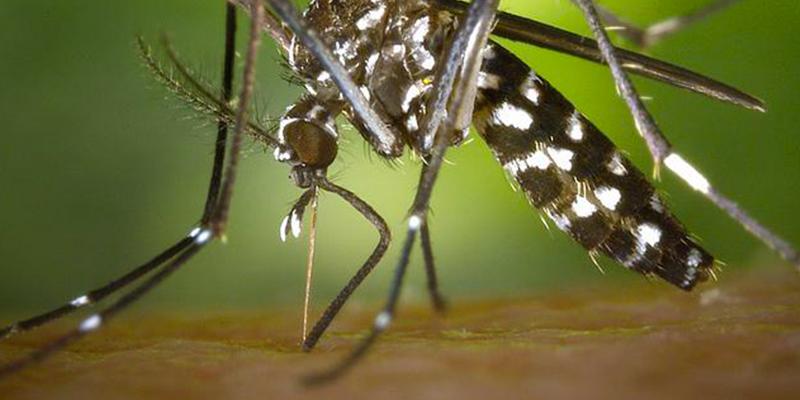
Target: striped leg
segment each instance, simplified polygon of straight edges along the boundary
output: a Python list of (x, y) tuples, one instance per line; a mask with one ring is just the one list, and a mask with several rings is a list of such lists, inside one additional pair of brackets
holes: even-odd
[(663, 135), (646, 109), (627, 75), (622, 68), (615, 51), (603, 27), (592, 0), (574, 0), (582, 10), (589, 25), (598, 42), (600, 50), (608, 64), (621, 95), (629, 107), (631, 111), (638, 130), (645, 141), (654, 161), (657, 174), (661, 162), (692, 188), (700, 193), (744, 227), (748, 231), (791, 263), (800, 271), (800, 253), (788, 242), (764, 226), (748, 214), (734, 202), (712, 187), (710, 183), (698, 170), (672, 149), (670, 144)]
[(42, 361), (58, 351), (86, 335), (100, 328), (102, 324), (147, 293), (183, 265), (212, 239), (212, 232), (206, 229), (200, 231), (194, 239), (190, 241), (188, 246), (167, 264), (146, 281), (123, 296), (109, 307), (84, 319), (76, 328), (48, 342), (43, 346), (21, 358), (0, 366), (0, 378), (17, 372), (31, 365)]
[[(15, 323), (0, 330), (0, 338), (7, 338), (13, 334), (30, 330), (55, 320), (81, 308), (98, 302), (128, 285), (162, 265), (189, 247), (201, 232), (201, 228), (196, 228), (190, 234), (144, 264), (105, 285), (90, 291), (55, 309)], [(201, 220), (201, 226), (208, 221), (219, 193), (222, 168), (224, 164), (225, 146), (227, 138), (228, 125), (220, 121), (218, 129), (214, 161), (204, 211)], [(233, 77), (233, 62), (235, 33), (236, 27), (235, 8), (226, 5), (227, 21), (226, 44), (225, 42), (226, 53), (223, 70), (223, 98), (225, 102), (230, 102)]]
[(427, 283), (427, 288), (432, 305), (435, 311), (441, 314), (445, 312), (447, 308), (447, 303), (439, 288), (432, 247), (427, 220), (420, 228), (420, 237), (426, 273)]
[(331, 302), (305, 339), (303, 345), (303, 350), (308, 351), (312, 349), (346, 302), (352, 294), (380, 261), (388, 248), (391, 240), (390, 230), (384, 219), (368, 204), (350, 191), (332, 183), (323, 177), (317, 183), (321, 189), (338, 195), (364, 216), (376, 228), (380, 237), (378, 243), (368, 258), (340, 292)]
[[(80, 308), (98, 301), (124, 288), (150, 272), (157, 270), (151, 277), (120, 298), (110, 306), (85, 319), (73, 330), (50, 341), (22, 358), (0, 366), (0, 377), (6, 376), (45, 359), (59, 350), (98, 328), (110, 318), (116, 315), (155, 287), (184, 264), (214, 239), (222, 235), (227, 216), (227, 205), (232, 194), (232, 187), (239, 150), (235, 139), (241, 136), (246, 120), (246, 110), (251, 95), (256, 47), (260, 34), (261, 6), (254, 7), (250, 39), (251, 46), (248, 51), (244, 79), (245, 83), (240, 96), (240, 108), (237, 113), (234, 141), (227, 170), (223, 176), (223, 170), (228, 123), (221, 119), (218, 126), (218, 139), (206, 203), (200, 226), (183, 239), (148, 262), (110, 283), (75, 299), (68, 304), (46, 313), (17, 323), (0, 331), (6, 337), (12, 333), (36, 327), (56, 319)], [(233, 63), (236, 25), (235, 8), (232, 4), (226, 4), (226, 33), (223, 84), (223, 103), (228, 104), (231, 98), (233, 75)]]
[[(475, 83), (464, 79), (456, 84), (456, 76), (470, 76), (480, 63), (480, 50), (487, 39), (497, 6), (498, 0), (476, 0), (471, 5), (465, 18), (444, 58), (444, 67), (439, 70), (436, 77), (436, 86), (426, 109), (430, 110), (422, 124), (420, 148), (426, 148), (426, 143), (432, 142), (430, 158), (423, 168), (417, 192), (411, 209), (406, 236), (396, 268), (390, 291), (382, 311), (377, 314), (369, 334), (340, 362), (329, 369), (307, 377), (306, 384), (318, 384), (327, 382), (340, 376), (361, 360), (382, 333), (390, 327), (397, 305), (412, 249), (417, 235), (426, 221), (431, 194), (447, 147), (450, 143), (451, 134), (462, 120), (464, 113), (472, 110), (472, 99), (468, 96), (457, 97), (470, 92), (469, 87)], [(425, 140), (434, 133), (433, 141)], [(451, 100), (451, 94), (455, 94)]]
[[(624, 71), (662, 82), (719, 100), (757, 111), (765, 111), (764, 102), (734, 87), (673, 64), (652, 58), (642, 54), (619, 48), (614, 48), (616, 56), (622, 61), (621, 66)], [(569, 32), (547, 24), (509, 13), (497, 12), (497, 22), (491, 34), (509, 39), (556, 51), (605, 65), (605, 59), (595, 40)], [(455, 13), (463, 13), (467, 5), (457, 0), (436, 0), (437, 4)]]

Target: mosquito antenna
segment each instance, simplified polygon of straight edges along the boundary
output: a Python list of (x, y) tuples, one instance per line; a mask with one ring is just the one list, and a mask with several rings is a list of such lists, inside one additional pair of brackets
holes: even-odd
[(315, 186), (313, 189), (313, 198), (311, 204), (311, 214), (309, 232), (308, 252), (306, 270), (306, 277), (304, 299), (304, 301), (302, 340), (305, 341), (307, 337), (308, 318), (309, 312), (311, 288), (311, 284), (313, 273), (314, 258), (316, 241), (316, 229), (318, 210), (318, 190)]
[[(181, 60), (179, 56), (169, 40), (168, 37), (164, 36), (162, 42), (169, 58), (175, 67), (180, 76), (208, 99), (214, 101), (216, 98), (207, 87), (192, 74)], [(246, 127), (244, 127), (245, 131), (266, 144), (271, 147), (275, 147), (278, 143), (276, 139), (261, 127), (252, 121), (248, 120)], [(221, 109), (229, 118), (228, 124), (233, 124), (235, 121), (235, 112), (230, 108), (230, 104), (223, 104), (219, 104)], [(227, 102), (230, 103), (232, 97), (227, 94)]]
[[(173, 49), (171, 43), (168, 38), (163, 38), (162, 43), (165, 47), (169, 58), (179, 79), (160, 65), (153, 56), (152, 51), (143, 38), (139, 36), (137, 41), (141, 56), (148, 69), (160, 83), (199, 112), (213, 117), (220, 121), (224, 121), (229, 126), (235, 123), (235, 111), (229, 107), (230, 97), (223, 101), (214, 96), (209, 88), (195, 78)], [(274, 146), (276, 141), (269, 132), (251, 120), (246, 127), (246, 133), (252, 137), (268, 146)]]

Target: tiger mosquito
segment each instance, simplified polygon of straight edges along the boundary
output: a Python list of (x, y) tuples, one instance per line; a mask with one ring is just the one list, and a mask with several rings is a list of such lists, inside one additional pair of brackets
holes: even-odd
[[(244, 133), (274, 149), (275, 160), (289, 165), (293, 183), (304, 191), (280, 226), (281, 239), (300, 234), (305, 209), (315, 201), (319, 189), (341, 197), (375, 226), (380, 238), (371, 255), (324, 312), (303, 343), (303, 350), (311, 350), (350, 296), (382, 258), (392, 237), (384, 219), (356, 194), (330, 181), (325, 173), (337, 157), (339, 133), (334, 118), (341, 113), (380, 157), (397, 159), (407, 147), (423, 161), (418, 190), (409, 213), (407, 230), (386, 305), (376, 317), (371, 331), (345, 359), (331, 369), (309, 377), (308, 382), (321, 382), (340, 375), (357, 362), (391, 323), (415, 239), (419, 235), (434, 308), (445, 309), (438, 288), (427, 220), (429, 200), (446, 150), (465, 141), (470, 124), (487, 143), (499, 163), (512, 176), (530, 202), (593, 255), (601, 254), (639, 273), (660, 278), (686, 291), (714, 275), (715, 260), (681, 225), (642, 173), (574, 106), (527, 65), (489, 37), (490, 33), (607, 64), (657, 167), (662, 164), (793, 264), (800, 264), (800, 258), (792, 246), (747, 215), (740, 207), (719, 193), (701, 173), (670, 147), (628, 79), (628, 71), (754, 110), (764, 111), (763, 102), (730, 86), (676, 66), (612, 46), (603, 27), (603, 21), (624, 25), (622, 20), (588, 0), (573, 0), (583, 13), (597, 42), (535, 21), (497, 11), (497, 0), (477, 0), (469, 5), (453, 0), (312, 0), (301, 19), (286, 0), (266, 0), (271, 12), (258, 0), (232, 0), (226, 4), (226, 33), (222, 88), (219, 94), (194, 78), (167, 44), (168, 55), (179, 77), (173, 77), (160, 66), (145, 43), (139, 40), (143, 58), (155, 76), (180, 97), (219, 120), (210, 184), (200, 222), (188, 235), (134, 270), (51, 311), (12, 324), (0, 331), (0, 339), (34, 328), (101, 301), (140, 280), (145, 279), (107, 307), (81, 321), (77, 327), (20, 359), (0, 367), (1, 377), (40, 361), (99, 327), (166, 279), (208, 244), (224, 236)], [(281, 46), (294, 76), (304, 84), (307, 92), (280, 117), (276, 135), (252, 122), (248, 114), (255, 77), (255, 59), (263, 30)], [(233, 83), (237, 4), (250, 11), (251, 23), (240, 94), (234, 103)], [(641, 30), (626, 26), (645, 46), (670, 32)], [(697, 19), (683, 18), (676, 25)]]

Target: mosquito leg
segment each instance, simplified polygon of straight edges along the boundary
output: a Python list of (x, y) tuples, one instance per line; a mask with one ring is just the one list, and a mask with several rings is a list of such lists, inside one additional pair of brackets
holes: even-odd
[[(763, 101), (731, 86), (678, 66), (637, 53), (623, 49), (615, 48), (616, 55), (620, 59), (623, 69), (632, 73), (662, 82), (753, 110), (764, 112), (765, 108)], [(605, 59), (599, 50), (596, 41), (534, 20), (503, 12), (498, 12), (496, 25), (492, 33), (498, 36), (571, 55), (598, 63), (605, 63)], [(452, 12), (462, 14), (467, 5), (457, 0), (436, 0), (437, 4)]]
[(130, 305), (152, 289), (184, 264), (212, 239), (211, 230), (201, 230), (188, 247), (163, 268), (137, 287), (123, 296), (110, 306), (96, 314), (90, 316), (82, 321), (77, 328), (50, 341), (40, 348), (19, 359), (7, 364), (0, 366), (0, 378), (21, 370), (30, 365), (39, 362), (89, 333), (99, 328), (104, 323)]
[[(446, 302), (439, 289), (437, 273), (436, 274), (435, 264), (431, 242), (429, 227), (426, 219), (420, 226), (420, 238), (426, 275), (428, 293), (433, 307), (436, 312), (443, 314), (446, 310), (447, 306)], [(430, 161), (427, 157), (423, 164), (423, 176), (426, 172), (425, 169), (429, 168)]]
[(739, 1), (740, 0), (716, 0), (703, 7), (683, 15), (671, 17), (655, 23), (643, 28), (637, 26), (625, 20), (602, 6), (597, 5), (597, 10), (604, 23), (609, 26), (620, 27), (619, 34), (632, 42), (641, 48), (645, 48), (649, 47), (697, 22), (701, 21), (715, 14)]
[(81, 308), (100, 301), (131, 283), (164, 263), (189, 246), (193, 240), (196, 231), (175, 244), (146, 263), (105, 285), (90, 291), (57, 308), (30, 318), (16, 322), (0, 330), (0, 339), (5, 339), (16, 333), (25, 332), (55, 320)]
[[(262, 30), (271, 36), (284, 52), (286, 55), (290, 51), (291, 45), (291, 39), (285, 27), (275, 15), (271, 12), (266, 12), (262, 21)], [(228, 2), (234, 3), (241, 7), (245, 11), (249, 13), (252, 10), (251, 5), (254, 0), (228, 0)]]
[(318, 183), (320, 188), (340, 196), (364, 216), (376, 229), (380, 236), (378, 244), (362, 266), (329, 305), (305, 339), (303, 345), (303, 350), (308, 351), (313, 348), (347, 300), (379, 262), (385, 253), (391, 241), (391, 233), (388, 226), (382, 217), (368, 204), (353, 193), (322, 178)]
[[(355, 349), (350, 352), (347, 357), (331, 369), (322, 373), (309, 376), (303, 381), (307, 384), (317, 384), (326, 382), (336, 378), (348, 370), (360, 360), (382, 332), (389, 326), (393, 317), (400, 291), (407, 267), (410, 253), (412, 249), (419, 226), (419, 225), (414, 226), (410, 223), (397, 266), (395, 272), (387, 302), (383, 309), (376, 317), (371, 331), (366, 338), (362, 339)], [(419, 223), (419, 220), (412, 216), (409, 222), (414, 222)]]
[[(69, 314), (83, 307), (97, 303), (152, 271), (188, 248), (201, 232), (201, 228), (196, 228), (186, 237), (182, 239), (147, 262), (135, 268), (131, 271), (105, 285), (90, 291), (57, 308), (30, 318), (16, 322), (0, 330), (0, 339), (8, 338), (13, 334), (33, 329)], [(221, 177), (219, 172), (223, 163), (225, 140), (227, 133), (227, 124), (221, 123), (218, 130), (217, 149), (204, 212), (201, 221), (205, 222), (210, 216), (210, 211), (216, 203), (217, 194)], [(226, 102), (230, 101), (230, 89), (233, 78), (232, 63), (234, 54), (235, 18), (235, 7), (227, 5), (225, 57), (225, 63), (223, 81), (223, 97)], [(222, 156), (220, 156), (220, 147), (222, 147)]]
[[(203, 226), (194, 230), (187, 239), (179, 242), (177, 249), (170, 248), (162, 254), (174, 255), (171, 261), (140, 285), (121, 297), (109, 307), (83, 320), (77, 328), (49, 342), (39, 349), (20, 359), (0, 367), (0, 377), (20, 370), (32, 364), (43, 360), (57, 351), (100, 327), (102, 323), (123, 310), (155, 287), (184, 264), (212, 240), (221, 236), (226, 222), (240, 147), (241, 135), (247, 122), (246, 113), (253, 86), (255, 57), (260, 36), (260, 24), (263, 8), (259, 1), (253, 4), (250, 40), (246, 60), (244, 82), (236, 118), (236, 127), (233, 137), (229, 162), (224, 177), (220, 172), (225, 152), (225, 141), (218, 142), (214, 166), (207, 202), (213, 202), (215, 207), (206, 207), (202, 218)], [(234, 55), (232, 32), (235, 31), (235, 7), (227, 2), (225, 67), (223, 89), (229, 98), (231, 94), (232, 69), (230, 61)], [(144, 264), (154, 269), (170, 258), (160, 256), (155, 259), (163, 262)], [(227, 124), (220, 123), (218, 135), (227, 135)], [(72, 303), (85, 303), (84, 298), (80, 297)], [(227, 98), (224, 103), (230, 103)]]
[[(215, 144), (215, 149), (214, 158), (207, 197), (201, 222), (201, 226), (206, 226), (210, 221), (219, 196), (219, 192), (221, 183), (227, 143), (229, 124), (222, 119), (219, 119), (217, 127), (217, 136)], [(223, 64), (222, 99), (227, 104), (232, 100), (233, 71), (234, 57), (228, 55), (229, 52), (233, 53), (235, 49), (236, 31), (237, 27), (236, 8), (233, 4), (226, 3), (226, 21), (225, 54)]]
[[(248, 109), (254, 88), (256, 59), (261, 39), (261, 31), (265, 10), (260, 0), (253, 0), (251, 10), (251, 24), (243, 75), (242, 89), (238, 101), (239, 105), (235, 120), (235, 128), (231, 140), (228, 160), (216, 205), (208, 221), (212, 227), (215, 237), (219, 238), (223, 236), (227, 225), (234, 185), (237, 177), (237, 170), (240, 157), (243, 133), (248, 123)], [(227, 7), (235, 9), (235, 5), (226, 2)]]
[(422, 224), (420, 230), (421, 246), (423, 251), (423, 255), (427, 279), (427, 286), (432, 305), (435, 310), (440, 313), (445, 313), (447, 306), (446, 302), (439, 289), (437, 275), (435, 267), (429, 229), (427, 221)]
[[(470, 5), (466, 16), (445, 58), (445, 73), (436, 75), (439, 79), (433, 97), (433, 104), (440, 108), (429, 108), (433, 114), (423, 124), (423, 132), (436, 132), (430, 158), (427, 167), (423, 168), (417, 192), (412, 207), (408, 223), (408, 229), (386, 303), (383, 309), (376, 317), (370, 332), (346, 358), (329, 370), (307, 377), (304, 383), (311, 384), (324, 383), (339, 376), (348, 370), (362, 358), (376, 340), (390, 325), (393, 318), (407, 268), (411, 251), (418, 232), (425, 223), (431, 194), (447, 147), (450, 142), (450, 134), (457, 123), (463, 110), (472, 108), (462, 104), (475, 100), (461, 97), (446, 107), (447, 102), (437, 104), (440, 98), (449, 99), (457, 71), (462, 68), (462, 75), (470, 76), (481, 63), (480, 51), (486, 43), (497, 6), (498, 0), (477, 0)], [(462, 79), (460, 88), (467, 84)], [(451, 64), (450, 60), (454, 60), (455, 65)]]
[(627, 75), (622, 69), (596, 10), (591, 0), (574, 0), (580, 7), (597, 41), (604, 58), (609, 66), (620, 93), (630, 109), (639, 132), (644, 139), (654, 161), (657, 175), (658, 169), (662, 163), (695, 190), (699, 192), (740, 224), (748, 231), (791, 263), (800, 271), (800, 253), (788, 242), (765, 227), (749, 215), (734, 202), (723, 195), (712, 187), (708, 179), (676, 152), (660, 131), (652, 117), (646, 109)]

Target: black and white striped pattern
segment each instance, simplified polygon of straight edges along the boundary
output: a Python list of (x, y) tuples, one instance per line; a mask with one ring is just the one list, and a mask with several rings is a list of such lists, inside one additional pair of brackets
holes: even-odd
[(679, 287), (687, 290), (708, 277), (714, 259), (694, 241), (669, 211), (642, 173), (626, 159), (606, 137), (559, 93), (510, 52), (495, 43), (490, 43), (484, 51), (484, 62), (479, 80), (479, 93), (474, 121), (479, 131), (494, 152), (497, 159), (522, 188), (530, 202), (550, 217), (558, 227), (590, 251), (604, 254), (629, 268), (645, 274), (654, 274)]
[[(666, 208), (647, 180), (592, 123), (576, 110), (572, 104), (521, 61), (498, 44), (490, 42), (483, 50), (484, 63), (478, 77), (478, 95), (473, 122), (505, 169), (523, 189), (531, 203), (550, 217), (556, 225), (591, 252), (604, 254), (629, 268), (645, 274), (653, 274), (687, 290), (710, 274), (713, 258), (696, 243)], [(343, 112), (367, 141), (384, 157), (400, 156), (405, 145), (420, 153), (420, 130), (441, 58), (456, 29), (456, 18), (423, 0), (338, 2), (330, 0), (314, 0), (305, 16), (317, 27), (369, 102), (391, 128), (392, 137), (380, 138), (372, 134), (339, 96), (325, 72), (300, 46), (294, 46), (289, 65), (305, 80), (309, 93), (317, 98), (319, 103), (341, 108), (330, 113)], [(453, 145), (464, 139), (465, 132), (454, 136)], [(341, 25), (345, 20), (357, 23)]]

